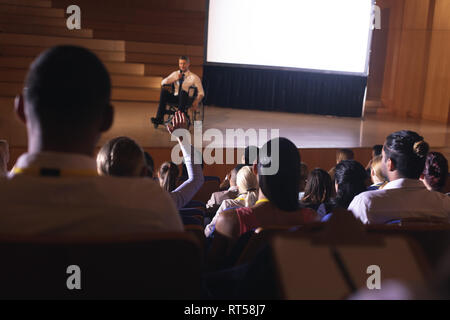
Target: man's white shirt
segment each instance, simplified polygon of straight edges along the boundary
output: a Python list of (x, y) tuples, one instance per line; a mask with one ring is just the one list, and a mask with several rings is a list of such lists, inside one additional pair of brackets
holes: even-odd
[(450, 197), (441, 193), (427, 190), (423, 183), (419, 180), (402, 178), (387, 183), (383, 189), (364, 192), (356, 196), (350, 204), (348, 208), (352, 213), (364, 223), (385, 223), (391, 220), (406, 218), (425, 218), (429, 217), (447, 219), (450, 223)]
[[(198, 96), (204, 96), (204, 92), (201, 80), (198, 76), (190, 71), (188, 71), (184, 73), (184, 80), (182, 85), (182, 89), (187, 92), (189, 91), (189, 87), (194, 86), (198, 89)], [(161, 83), (162, 85), (174, 83), (175, 91), (174, 95), (177, 96), (179, 93), (179, 77), (178, 79), (180, 72), (178, 71), (174, 71), (174, 72), (164, 79), (163, 79)]]

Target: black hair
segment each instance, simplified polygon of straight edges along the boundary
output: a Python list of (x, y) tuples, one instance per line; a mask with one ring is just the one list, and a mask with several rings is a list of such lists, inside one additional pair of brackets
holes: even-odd
[(424, 169), (427, 154), (429, 150), (429, 145), (424, 141), (423, 137), (412, 131), (402, 130), (391, 134), (387, 137), (383, 149), (386, 156), (384, 160), (391, 159), (396, 169), (402, 177), (412, 179), (419, 179)]
[(338, 188), (335, 201), (337, 205), (343, 208), (347, 208), (355, 196), (362, 192), (366, 191), (366, 184), (367, 174), (364, 167), (358, 162), (354, 160), (344, 160), (336, 165), (335, 178), (335, 182), (338, 186)]
[(244, 151), (244, 165), (254, 165), (252, 164), (256, 161), (258, 161), (259, 153), (260, 149), (256, 146), (247, 146)]
[[(299, 190), (300, 174), (300, 165), (301, 161), (300, 154), (296, 146), (289, 140), (285, 138), (277, 138), (269, 141), (261, 148), (258, 163), (258, 175), (260, 188), (269, 201), (273, 203), (278, 208), (285, 211), (293, 211), (299, 208), (298, 194)], [(272, 168), (276, 167), (278, 161), (278, 171), (274, 174), (265, 174)], [(275, 148), (278, 143), (278, 150)]]
[(148, 169), (147, 176), (151, 178), (153, 178), (154, 172), (154, 161), (151, 155), (146, 151), (144, 151), (145, 163), (146, 161), (147, 169)]
[(179, 169), (177, 165), (175, 163), (171, 162), (164, 162), (161, 166), (159, 170), (160, 184), (162, 188), (169, 192), (171, 192), (176, 189), (176, 185), (178, 180), (179, 173)]
[(383, 145), (374, 145), (372, 149), (374, 154), (374, 156), (378, 156), (382, 154)]
[(435, 191), (441, 191), (444, 187), (446, 185), (446, 181), (448, 176), (448, 162), (446, 158), (441, 153), (437, 152), (430, 152), (427, 156), (425, 163), (424, 171), (423, 172), (425, 180), (431, 188)]
[(94, 53), (82, 47), (64, 45), (51, 48), (40, 55), (32, 64), (26, 78), (24, 92), (25, 99), (31, 106), (31, 111), (41, 125), (42, 129), (52, 133), (77, 135), (76, 130), (88, 128), (100, 118), (110, 103), (111, 91), (111, 82), (109, 74), (104, 65)]

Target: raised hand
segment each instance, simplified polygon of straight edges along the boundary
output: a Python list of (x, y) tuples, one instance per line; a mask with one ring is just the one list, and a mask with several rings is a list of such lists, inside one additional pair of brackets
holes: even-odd
[(170, 134), (172, 134), (175, 130), (180, 128), (183, 129), (188, 129), (186, 117), (184, 113), (180, 111), (177, 111), (174, 115), (172, 119), (172, 123), (168, 125), (167, 124), (167, 129)]

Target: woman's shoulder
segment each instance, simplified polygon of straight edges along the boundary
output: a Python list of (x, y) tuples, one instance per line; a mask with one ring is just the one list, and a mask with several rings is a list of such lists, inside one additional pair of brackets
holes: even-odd
[(302, 219), (305, 223), (312, 222), (320, 220), (320, 217), (318, 213), (314, 210), (310, 208), (299, 208), (299, 210), (298, 210), (301, 215)]

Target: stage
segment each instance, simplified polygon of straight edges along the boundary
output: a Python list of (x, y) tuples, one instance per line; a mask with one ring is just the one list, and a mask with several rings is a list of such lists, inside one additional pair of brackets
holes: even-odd
[[(203, 127), (203, 132), (221, 133), (225, 137), (227, 129), (234, 130), (242, 128), (244, 132), (250, 129), (255, 129), (258, 134), (260, 129), (269, 129), (267, 136), (271, 137), (270, 129), (279, 129), (279, 135), (288, 138), (295, 143), (300, 150), (302, 160), (311, 168), (320, 167), (328, 170), (335, 165), (335, 154), (337, 148), (352, 148), (355, 153), (355, 158), (365, 166), (371, 157), (371, 149), (374, 144), (382, 144), (389, 133), (403, 129), (407, 129), (415, 131), (422, 135), (431, 146), (431, 150), (441, 152), (450, 160), (450, 127), (438, 122), (419, 120), (394, 118), (390, 116), (369, 114), (362, 119), (357, 118), (337, 117), (265, 111), (245, 110), (206, 106)], [(110, 139), (119, 136), (128, 136), (135, 140), (147, 151), (153, 156), (156, 167), (171, 159), (171, 151), (176, 142), (170, 140), (170, 135), (162, 125), (155, 130), (149, 119), (156, 114), (157, 103), (142, 103), (114, 101), (115, 117), (113, 127), (103, 135), (98, 144), (99, 147)], [(25, 127), (17, 120), (16, 133), (17, 139), (11, 149), (11, 156), (9, 167), (13, 165), (18, 156), (26, 151), (26, 136)], [(235, 155), (235, 162), (231, 164), (206, 164), (203, 171), (207, 175), (214, 175), (222, 177), (238, 162)], [(233, 148), (233, 153), (237, 154), (235, 148), (243, 146), (229, 145), (225, 144), (219, 148)], [(204, 140), (202, 147), (205, 148), (212, 142)], [(225, 149), (222, 163), (226, 163), (226, 151)], [(268, 139), (260, 139), (259, 147)], [(212, 131), (208, 129), (217, 129)]]
[[(203, 131), (210, 129), (218, 129), (225, 135), (227, 129), (236, 129), (240, 128), (244, 130), (252, 129), (279, 129), (280, 136), (287, 137), (296, 144), (298, 148), (364, 148), (371, 147), (375, 144), (383, 144), (386, 136), (395, 131), (406, 129), (419, 132), (434, 149), (450, 149), (450, 127), (441, 123), (423, 120), (394, 118), (388, 115), (367, 115), (363, 118), (337, 117), (288, 113), (282, 112), (244, 110), (209, 106), (205, 106), (205, 119), (203, 123)], [(155, 130), (148, 119), (156, 115), (157, 103), (150, 103), (114, 102), (116, 113), (113, 128), (103, 136), (102, 141), (121, 135), (126, 135), (131, 137), (146, 148), (158, 148), (171, 147), (174, 143), (170, 139), (166, 129), (160, 126)], [(210, 143), (205, 142), (204, 147)]]

